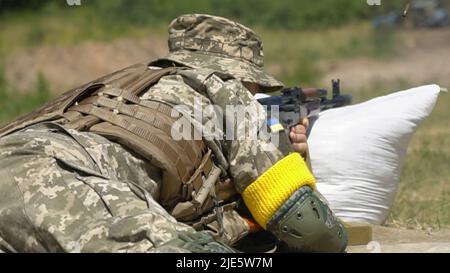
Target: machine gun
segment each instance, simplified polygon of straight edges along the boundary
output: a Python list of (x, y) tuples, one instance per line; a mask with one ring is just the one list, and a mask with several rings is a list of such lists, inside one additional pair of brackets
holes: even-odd
[(258, 99), (259, 103), (267, 107), (267, 112), (270, 117), (277, 110), (273, 107), (278, 107), (279, 115), (279, 121), (284, 128), (288, 129), (298, 124), (304, 117), (316, 117), (321, 111), (344, 106), (351, 104), (352, 99), (351, 95), (347, 94), (341, 95), (340, 86), (340, 80), (332, 80), (332, 99), (327, 99), (327, 90), (315, 88), (304, 88), (294, 87), (286, 88), (281, 91), (282, 95)]

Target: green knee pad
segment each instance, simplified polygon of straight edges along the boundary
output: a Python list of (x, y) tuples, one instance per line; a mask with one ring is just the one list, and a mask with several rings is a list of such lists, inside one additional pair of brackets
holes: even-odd
[(268, 223), (268, 230), (275, 234), (286, 246), (285, 250), (291, 252), (324, 252), (329, 253), (344, 252), (346, 248), (348, 237), (344, 226), (334, 215), (328, 206), (318, 198), (312, 190), (308, 187), (303, 187), (296, 192), (277, 212)]

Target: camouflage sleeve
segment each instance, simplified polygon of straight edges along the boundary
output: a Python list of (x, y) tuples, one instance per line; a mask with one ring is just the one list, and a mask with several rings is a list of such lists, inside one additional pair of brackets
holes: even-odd
[(204, 82), (207, 87), (208, 96), (214, 104), (223, 109), (224, 123), (224, 133), (225, 137), (223, 141), (224, 152), (228, 160), (230, 173), (235, 182), (238, 191), (241, 192), (251, 183), (255, 180), (275, 163), (284, 157), (283, 153), (278, 149), (278, 142), (269, 137), (271, 134), (267, 130), (267, 126), (266, 113), (260, 104), (255, 100), (253, 96), (243, 85), (239, 80), (232, 79), (224, 81), (218, 76), (213, 74)]
[[(140, 162), (128, 162), (122, 157), (128, 153), (119, 146), (99, 137), (85, 138), (86, 150), (82, 149), (78, 143), (68, 136), (54, 133), (33, 131), (25, 133), (19, 133), (0, 139), (0, 215), (0, 251), (9, 252), (166, 252), (190, 252), (189, 247), (195, 244), (166, 244), (184, 234), (196, 234), (195, 230), (188, 226), (178, 222), (162, 208), (148, 192), (140, 190), (146, 185), (143, 181), (135, 181), (134, 186), (127, 181), (126, 176), (120, 176), (123, 165), (132, 164), (133, 169), (140, 169)], [(92, 161), (102, 161), (96, 169)]]
[[(186, 112), (192, 117), (193, 122), (198, 122), (202, 132), (202, 137), (213, 151), (218, 162), (224, 169), (229, 170), (229, 174), (235, 182), (237, 190), (241, 192), (252, 182), (275, 163), (281, 159), (283, 155), (278, 148), (270, 139), (260, 137), (261, 130), (267, 129), (264, 109), (253, 97), (251, 93), (244, 87), (240, 81), (232, 78), (226, 80), (211, 71), (193, 70), (183, 70), (178, 74), (164, 77), (154, 86), (141, 97), (145, 99), (154, 99), (167, 102), (173, 105), (186, 107)], [(243, 137), (238, 133), (250, 127), (249, 137)]]

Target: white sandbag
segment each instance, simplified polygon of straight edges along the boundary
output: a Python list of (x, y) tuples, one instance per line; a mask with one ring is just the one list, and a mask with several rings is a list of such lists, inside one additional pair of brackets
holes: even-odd
[(345, 221), (381, 224), (386, 220), (395, 197), (409, 141), (420, 123), (430, 114), (437, 100), (440, 90), (438, 85), (429, 85), (395, 93), (355, 105), (322, 112), (312, 128), (309, 138), (310, 154), (318, 189), (325, 197), (336, 214)]
[(271, 96), (263, 93), (256, 93), (254, 96), (255, 99), (257, 100), (269, 97)]

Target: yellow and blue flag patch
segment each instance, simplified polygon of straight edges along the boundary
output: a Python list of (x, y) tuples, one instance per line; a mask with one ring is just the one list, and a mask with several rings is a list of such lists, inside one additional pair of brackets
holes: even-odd
[(284, 128), (278, 119), (274, 118), (270, 118), (268, 121), (268, 126), (269, 126), (272, 133), (276, 133), (284, 130)]

